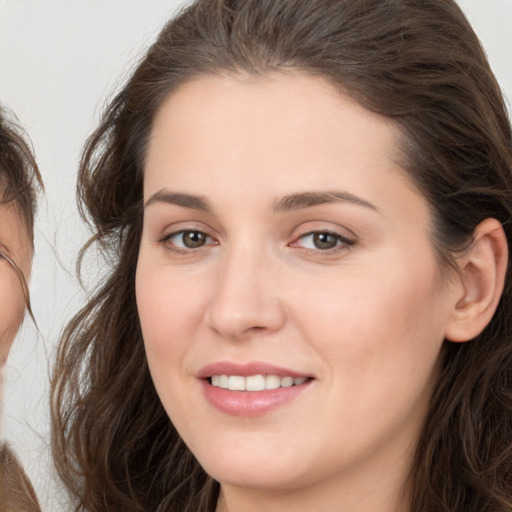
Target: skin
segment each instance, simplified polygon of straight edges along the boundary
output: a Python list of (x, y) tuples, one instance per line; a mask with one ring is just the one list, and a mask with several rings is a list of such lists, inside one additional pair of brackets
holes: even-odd
[[(436, 378), (440, 349), (453, 320), (453, 311), (466, 292), (458, 279), (447, 279), (431, 242), (431, 220), (427, 203), (398, 166), (398, 135), (392, 124), (345, 97), (321, 79), (297, 73), (263, 77), (223, 76), (199, 78), (181, 87), (166, 100), (155, 119), (145, 166), (144, 197), (146, 204), (136, 279), (137, 302), (150, 370), (163, 405), (180, 434), (208, 473), (222, 483), (217, 511), (390, 511), (403, 510), (400, 500)], [(247, 418), (221, 413), (206, 400), (197, 374), (206, 365), (219, 361), (246, 363), (258, 360), (310, 376), (313, 380), (298, 397), (265, 414)], [(294, 208), (284, 207), (283, 199), (291, 194), (341, 192), (345, 198), (313, 205), (295, 201)], [(197, 196), (209, 205), (207, 210), (162, 199), (167, 192)], [(195, 249), (183, 246), (183, 229), (206, 234), (205, 244)], [(311, 232), (334, 233), (334, 247), (327, 249), (316, 246)]]
[[(18, 276), (8, 261), (0, 256), (0, 369), (5, 365), (10, 348), (24, 316), (25, 300), (22, 287)], [(30, 273), (30, 269), (32, 250), (32, 244), (21, 221), (20, 215), (12, 204), (0, 204), (0, 251), (12, 260), (27, 278)], [(3, 375), (0, 370), (0, 406), (3, 392)]]

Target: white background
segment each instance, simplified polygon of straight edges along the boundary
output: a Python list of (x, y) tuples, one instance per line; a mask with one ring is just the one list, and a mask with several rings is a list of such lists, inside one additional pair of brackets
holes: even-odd
[[(185, 0), (0, 0), (0, 102), (14, 110), (31, 137), (46, 187), (46, 194), (41, 200), (36, 226), (35, 241), (36, 251), (31, 285), (32, 303), (40, 333), (27, 318), (13, 348), (5, 373), (8, 381), (4, 418), (4, 435), (14, 446), (36, 488), (45, 512), (67, 510), (49, 463), (48, 450), (48, 371), (56, 341), (65, 323), (83, 302), (85, 294), (77, 284), (74, 265), (79, 247), (86, 241), (87, 233), (78, 216), (75, 200), (75, 182), (78, 158), (84, 141), (96, 125), (103, 105), (155, 37), (159, 28)], [(460, 0), (460, 4), (480, 37), (506, 96), (512, 103), (512, 0)], [(92, 264), (88, 270), (93, 275), (99, 270)]]

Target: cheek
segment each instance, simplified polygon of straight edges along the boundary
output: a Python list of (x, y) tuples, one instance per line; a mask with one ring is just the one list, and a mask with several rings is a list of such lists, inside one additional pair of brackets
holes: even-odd
[(178, 364), (191, 340), (193, 331), (201, 322), (200, 304), (202, 295), (199, 285), (192, 279), (179, 279), (174, 273), (164, 269), (157, 270), (142, 259), (139, 263), (136, 275), (136, 294), (137, 306), (146, 350), (151, 370), (155, 378), (157, 369), (161, 367), (164, 372), (167, 365)]
[(428, 376), (435, 364), (443, 339), (448, 310), (448, 306), (435, 261), (429, 260), (423, 262), (405, 261), (395, 258), (394, 265), (366, 267), (363, 274), (352, 270), (320, 287), (308, 286), (309, 294), (304, 294), (301, 308), (296, 312), (296, 317), (309, 322), (303, 326), (312, 338), (316, 340), (326, 359), (334, 366), (343, 368), (340, 374), (354, 373), (380, 375), (384, 378), (392, 380), (393, 375), (397, 380), (405, 373), (414, 373), (416, 368)]
[(6, 268), (6, 264), (0, 263), (0, 302), (1, 306), (0, 311), (0, 367), (5, 364), (11, 345), (23, 319), (25, 304), (21, 286), (16, 275), (11, 268)]
[[(372, 444), (364, 445), (370, 439), (385, 440), (406, 428), (415, 433), (423, 421), (437, 376), (437, 363), (444, 336), (444, 295), (436, 281), (437, 272), (434, 266), (423, 266), (424, 274), (417, 273), (415, 265), (408, 267), (403, 264), (386, 273), (369, 271), (362, 275), (350, 274), (326, 284), (321, 289), (309, 288), (317, 292), (305, 295), (301, 310), (296, 312), (296, 317), (302, 319), (302, 326), (309, 340), (314, 340), (315, 348), (327, 365), (322, 375), (327, 385), (328, 402), (344, 405), (330, 409), (325, 425), (331, 425), (331, 430), (324, 432), (325, 437), (332, 432), (332, 425), (342, 438), (354, 439), (353, 446), (371, 448)], [(342, 442), (340, 449), (345, 450), (346, 446)]]
[(136, 277), (136, 300), (148, 364), (157, 393), (168, 415), (177, 427), (183, 422), (194, 421), (195, 415), (194, 409), (190, 407), (191, 400), (189, 392), (196, 380), (187, 369), (187, 356), (196, 339), (198, 328), (201, 324), (201, 298), (205, 295), (193, 279), (182, 279), (173, 272), (161, 268), (158, 272), (153, 265), (146, 266), (143, 259), (138, 266)]

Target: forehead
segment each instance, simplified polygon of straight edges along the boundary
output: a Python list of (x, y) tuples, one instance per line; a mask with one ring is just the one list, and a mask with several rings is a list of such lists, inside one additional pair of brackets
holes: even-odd
[[(386, 135), (389, 149), (394, 147), (399, 130), (391, 119), (376, 114), (361, 106), (347, 94), (322, 77), (310, 75), (300, 71), (291, 71), (259, 75), (243, 74), (209, 75), (201, 76), (183, 84), (170, 94), (158, 109), (152, 132), (152, 140), (164, 124), (171, 128), (174, 120), (181, 130), (189, 126), (208, 128), (211, 122), (217, 123), (222, 120), (226, 124), (236, 128), (253, 127), (259, 122), (263, 121), (265, 130), (270, 135), (274, 130), (295, 125), (297, 129), (304, 128), (304, 124), (311, 126), (313, 135), (317, 126), (334, 129), (340, 115), (349, 117), (358, 124), (354, 128), (361, 128), (378, 131), (381, 138)], [(248, 133), (256, 136), (260, 133), (249, 130), (242, 130), (241, 135)], [(269, 124), (268, 111), (273, 112), (273, 122)], [(281, 117), (286, 112), (287, 118)]]
[(233, 169), (229, 183), (234, 184), (237, 178), (246, 179), (245, 174), (271, 168), (273, 182), (280, 179), (299, 179), (300, 170), (313, 184), (317, 182), (326, 166), (349, 169), (356, 175), (360, 167), (391, 170), (404, 175), (399, 163), (401, 159), (399, 129), (391, 120), (367, 110), (322, 78), (299, 73), (291, 74), (276, 73), (267, 76), (228, 75), (200, 77), (180, 87), (165, 100), (156, 115), (145, 160), (145, 196), (158, 184), (152, 182), (161, 178), (176, 178), (194, 180), (201, 174), (202, 183), (217, 179), (213, 176), (215, 171)]

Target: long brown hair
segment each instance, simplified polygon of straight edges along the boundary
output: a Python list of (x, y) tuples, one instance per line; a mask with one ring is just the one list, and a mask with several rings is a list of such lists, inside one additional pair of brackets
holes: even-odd
[[(158, 399), (149, 374), (135, 302), (134, 278), (142, 223), (142, 188), (145, 152), (155, 114), (165, 98), (184, 83), (202, 75), (241, 71), (258, 74), (295, 68), (324, 78), (367, 108), (391, 119), (401, 131), (402, 166), (429, 202), (434, 220), (434, 243), (442, 260), (449, 263), (457, 251), (468, 244), (478, 223), (491, 216), (502, 223), (510, 246), (512, 239), (512, 133), (501, 93), (477, 38), (460, 9), (452, 0), (197, 0), (166, 25), (119, 94), (110, 103), (99, 126), (85, 145), (79, 173), (78, 195), (84, 218), (90, 223), (94, 235), (83, 251), (96, 245), (106, 258), (111, 270), (91, 299), (69, 324), (62, 337), (52, 384), (53, 447), (56, 466), (75, 501), (76, 511), (209, 511), (215, 508), (219, 485), (206, 475), (178, 435)], [(463, 344), (445, 343), (442, 368), (411, 473), (411, 510), (418, 512), (503, 512), (512, 510), (512, 269), (508, 267), (505, 290), (494, 318), (477, 340)]]
[(33, 488), (28, 478), (11, 450), (5, 445), (0, 445), (0, 512), (40, 512), (39, 504)]

